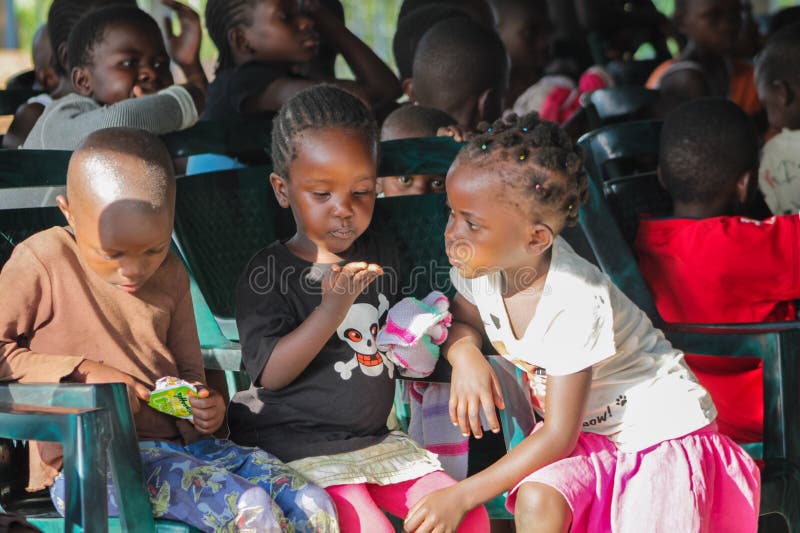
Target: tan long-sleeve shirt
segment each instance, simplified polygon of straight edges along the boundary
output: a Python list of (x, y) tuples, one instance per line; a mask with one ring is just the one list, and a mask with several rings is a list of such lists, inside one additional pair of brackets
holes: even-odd
[[(58, 383), (71, 374), (84, 358), (115, 367), (152, 387), (159, 377), (174, 376), (190, 381), (204, 381), (203, 363), (193, 313), (188, 276), (179, 258), (170, 253), (155, 274), (135, 293), (127, 293), (102, 280), (82, 262), (73, 236), (67, 228), (56, 227), (40, 232), (18, 245), (0, 273), (0, 380), (16, 380), (29, 383)], [(145, 407), (134, 417), (139, 440), (166, 440), (190, 442), (200, 437), (191, 424)], [(32, 443), (29, 489), (36, 490), (51, 484), (61, 466), (60, 446), (50, 443)]]

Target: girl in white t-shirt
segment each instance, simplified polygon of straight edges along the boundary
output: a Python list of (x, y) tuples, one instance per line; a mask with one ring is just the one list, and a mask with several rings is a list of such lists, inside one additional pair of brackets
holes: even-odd
[(579, 153), (562, 129), (531, 114), (506, 124), (496, 123), (462, 150), (448, 173), (446, 184), (451, 213), (445, 235), (453, 282), (458, 292), (452, 306), (454, 322), (445, 349), (453, 368), (449, 416), (464, 434), (483, 435), (479, 415), (482, 408), (493, 431), (500, 431), (494, 407), (504, 408), (497, 378), (481, 352), (483, 331), (498, 352), (529, 373), (538, 411), (545, 417), (530, 436), (491, 467), (455, 485), (424, 497), (409, 513), (404, 527), (419, 533), (454, 530), (466, 511), (510, 489), (507, 506), (515, 514), (518, 531), (576, 532), (635, 531), (697, 532), (702, 531), (748, 532), (757, 530), (760, 473), (751, 458), (728, 438), (716, 432), (714, 403), (686, 366), (681, 351), (675, 350), (644, 314), (600, 270), (576, 254), (559, 235), (565, 226), (574, 225), (588, 188)]

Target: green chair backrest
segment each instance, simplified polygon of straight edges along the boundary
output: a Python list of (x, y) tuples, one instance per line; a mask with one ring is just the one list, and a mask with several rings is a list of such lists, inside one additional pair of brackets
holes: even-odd
[(632, 244), (637, 233), (640, 217), (644, 215), (659, 217), (669, 216), (672, 212), (672, 200), (668, 193), (661, 185), (655, 172), (646, 173), (609, 179), (603, 183), (603, 191), (611, 209), (613, 215), (620, 228), (627, 243)]
[(585, 156), (585, 167), (591, 178), (602, 182), (612, 178), (656, 171), (658, 163), (661, 123), (657, 121), (636, 121), (610, 125), (587, 133), (580, 138), (578, 143), (583, 149)]
[(660, 98), (659, 91), (644, 88), (640, 85), (623, 85), (593, 91), (587, 94), (584, 98), (588, 121), (591, 128), (597, 128), (607, 125), (626, 121), (646, 119), (655, 116), (655, 107)]
[(71, 152), (67, 151), (45, 150), (0, 150), (0, 188), (54, 185), (63, 185), (66, 180), (66, 171)]
[(173, 157), (184, 157), (198, 154), (211, 153), (227, 155), (237, 158), (250, 165), (270, 163), (271, 121), (261, 119), (249, 120), (211, 121), (201, 121), (185, 130), (164, 134), (162, 138)]

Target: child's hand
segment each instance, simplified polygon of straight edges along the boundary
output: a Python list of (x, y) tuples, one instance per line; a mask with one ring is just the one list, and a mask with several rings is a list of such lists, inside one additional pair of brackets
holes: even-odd
[(444, 489), (438, 490), (422, 498), (411, 508), (404, 522), (404, 531), (419, 533), (446, 533), (455, 532), (463, 518), (469, 509), (464, 507), (464, 498), (459, 493), (459, 486), (455, 485)]
[(148, 403), (150, 395), (150, 391), (147, 386), (138, 381), (132, 376), (117, 369), (104, 364), (89, 360), (85, 360), (77, 366), (75, 370), (68, 378), (69, 380), (81, 383), (93, 384), (106, 383), (124, 383), (126, 386), (130, 405), (133, 413), (136, 414), (142, 409), (142, 402)]
[(365, 262), (351, 262), (342, 267), (338, 265), (332, 265), (330, 270), (322, 284), (322, 301), (320, 307), (325, 307), (331, 312), (344, 315), (360, 294), (379, 276), (383, 274), (382, 268), (376, 264), (369, 264)]
[(496, 415), (495, 407), (505, 409), (501, 388), (497, 377), (489, 362), (475, 346), (467, 345), (460, 349), (454, 345), (450, 350), (449, 358), (452, 364), (451, 391), (449, 405), (449, 412), (452, 423), (460, 427), (462, 435), (467, 436), (472, 432), (476, 438), (481, 438), (483, 434), (479, 410), (483, 409), (487, 421), (492, 432), (496, 433), (500, 432), (500, 425)]
[(180, 24), (181, 34), (174, 35), (170, 17), (165, 17), (166, 41), (170, 57), (182, 68), (193, 65), (199, 64), (199, 53), (202, 34), (202, 30), (199, 15), (190, 7), (175, 0), (162, 0), (162, 4), (172, 9), (177, 15)]
[(201, 432), (207, 434), (211, 434), (218, 430), (224, 421), (225, 411), (225, 404), (221, 395), (212, 389), (207, 387), (201, 383), (193, 383), (197, 388), (197, 393), (189, 392), (189, 402), (191, 406), (194, 426)]

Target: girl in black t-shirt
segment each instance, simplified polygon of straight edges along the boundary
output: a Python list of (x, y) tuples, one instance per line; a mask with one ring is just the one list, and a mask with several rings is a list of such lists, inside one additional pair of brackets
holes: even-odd
[[(365, 232), (371, 221), (376, 196), (378, 132), (374, 118), (359, 99), (335, 87), (321, 85), (299, 93), (280, 110), (273, 127), (272, 152), (274, 171), (269, 178), (280, 206), (291, 209), (298, 231), (287, 241), (274, 243), (254, 256), (237, 287), (237, 320), (245, 366), (253, 382), (251, 388), (234, 396), (228, 416), (233, 440), (267, 449), (327, 490), (336, 504), (341, 531), (394, 532), (382, 509), (404, 519), (410, 506), (435, 489), (456, 484), (442, 469), (437, 459), (401, 432), (388, 432), (386, 425), (394, 394), (394, 366), (378, 352), (375, 341), (380, 322), (396, 296), (389, 284), (375, 283), (389, 265), (392, 244), (372, 239)], [(481, 506), (464, 517), (460, 531), (488, 531), (488, 516)]]

